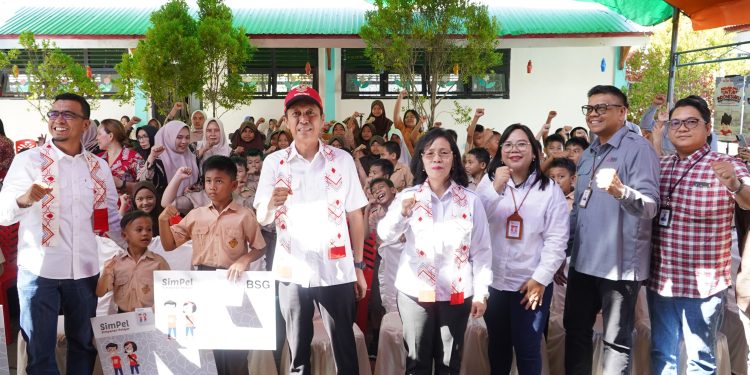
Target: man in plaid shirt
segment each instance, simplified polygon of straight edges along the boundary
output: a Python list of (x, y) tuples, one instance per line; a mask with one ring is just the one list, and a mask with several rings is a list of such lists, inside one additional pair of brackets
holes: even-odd
[(726, 295), (726, 289), (731, 286), (731, 226), (736, 202), (744, 209), (750, 208), (750, 177), (745, 165), (730, 156), (711, 151), (706, 141), (711, 131), (710, 111), (705, 100), (697, 96), (690, 96), (677, 102), (669, 115), (669, 120), (656, 126), (660, 132), (667, 125), (669, 138), (677, 154), (661, 157), (660, 189), (661, 205), (653, 227), (651, 276), (648, 282), (648, 300), (652, 330), (652, 370), (654, 374), (677, 374), (677, 368), (680, 337), (684, 338), (689, 373), (713, 374), (716, 370), (715, 359), (715, 337), (721, 321)]

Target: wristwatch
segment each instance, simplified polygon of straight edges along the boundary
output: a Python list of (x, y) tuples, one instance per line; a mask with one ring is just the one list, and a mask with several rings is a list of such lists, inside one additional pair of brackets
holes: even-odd
[(363, 270), (366, 268), (366, 265), (364, 261), (360, 261), (362, 262), (354, 262), (354, 267), (358, 269)]
[(729, 191), (733, 194), (737, 194), (744, 188), (745, 184), (743, 183), (741, 179), (738, 179), (740, 183), (740, 186), (734, 191)]

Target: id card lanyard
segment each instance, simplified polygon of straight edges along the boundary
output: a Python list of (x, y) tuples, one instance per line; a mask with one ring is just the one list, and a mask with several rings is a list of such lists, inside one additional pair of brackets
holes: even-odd
[[(517, 205), (515, 195), (513, 191), (514, 189), (510, 187), (511, 195), (513, 200), (515, 211), (506, 220), (506, 239), (519, 240), (523, 239), (523, 219), (520, 215), (519, 212), (529, 194), (532, 189), (533, 184), (527, 191), (524, 196), (520, 204), (521, 205)], [(526, 181), (524, 181), (521, 186), (525, 185)]]
[(581, 198), (579, 202), (579, 208), (586, 208), (591, 197), (593, 191), (592, 187), (594, 179), (596, 172), (601, 166), (606, 157), (614, 148), (610, 147), (604, 154), (598, 164), (596, 163), (596, 159), (594, 159), (594, 167), (593, 167), (589, 177), (589, 182), (587, 187), (582, 194)]
[(690, 165), (676, 182), (672, 186), (671, 182), (671, 178), (674, 172), (675, 167), (678, 161), (676, 160), (673, 162), (670, 174), (670, 184), (664, 204), (660, 208), (658, 219), (658, 223), (660, 227), (666, 228), (670, 227), (672, 219), (671, 197), (677, 187), (690, 171), (710, 152), (708, 151), (702, 154), (700, 158)]

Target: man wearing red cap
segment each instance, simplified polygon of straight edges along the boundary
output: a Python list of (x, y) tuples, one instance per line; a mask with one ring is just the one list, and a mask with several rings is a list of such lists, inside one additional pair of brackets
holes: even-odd
[(272, 271), (279, 282), (279, 304), (285, 323), (291, 355), (290, 373), (310, 374), (310, 348), (313, 335), (313, 312), (317, 305), (331, 341), (338, 374), (358, 374), (358, 363), (353, 331), (355, 301), (364, 297), (366, 289), (363, 268), (364, 217), (361, 210), (368, 202), (359, 182), (355, 165), (350, 155), (344, 151), (326, 145), (319, 139), (324, 122), (321, 99), (317, 91), (307, 86), (297, 86), (289, 92), (285, 100), (285, 117), (294, 140), (288, 148), (274, 152), (265, 159), (254, 202), (259, 222), (264, 226), (275, 220), (277, 235), (276, 248)]

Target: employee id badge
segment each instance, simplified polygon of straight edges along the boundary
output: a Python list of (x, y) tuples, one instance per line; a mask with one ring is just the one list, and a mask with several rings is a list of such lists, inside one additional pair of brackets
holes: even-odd
[(346, 250), (345, 246), (331, 246), (329, 249), (329, 259), (332, 260), (340, 259), (345, 257), (346, 255)]
[(592, 194), (592, 190), (591, 187), (587, 187), (582, 194), (579, 203), (579, 207), (582, 208), (586, 208), (590, 199)]
[(109, 225), (108, 208), (100, 208), (98, 209), (94, 209), (92, 221), (93, 231), (101, 234), (109, 231)]
[(450, 304), (453, 305), (460, 305), (464, 303), (464, 294), (463, 292), (459, 292), (457, 293), (452, 293), (451, 295)]
[(661, 227), (666, 228), (670, 227), (672, 219), (672, 211), (670, 207), (662, 206), (659, 211), (658, 224)]
[(436, 293), (434, 289), (429, 289), (425, 290), (420, 290), (418, 298), (418, 302), (435, 302), (436, 300)]
[(518, 240), (522, 239), (523, 231), (523, 220), (521, 216), (516, 211), (506, 219), (506, 239), (511, 239)]

